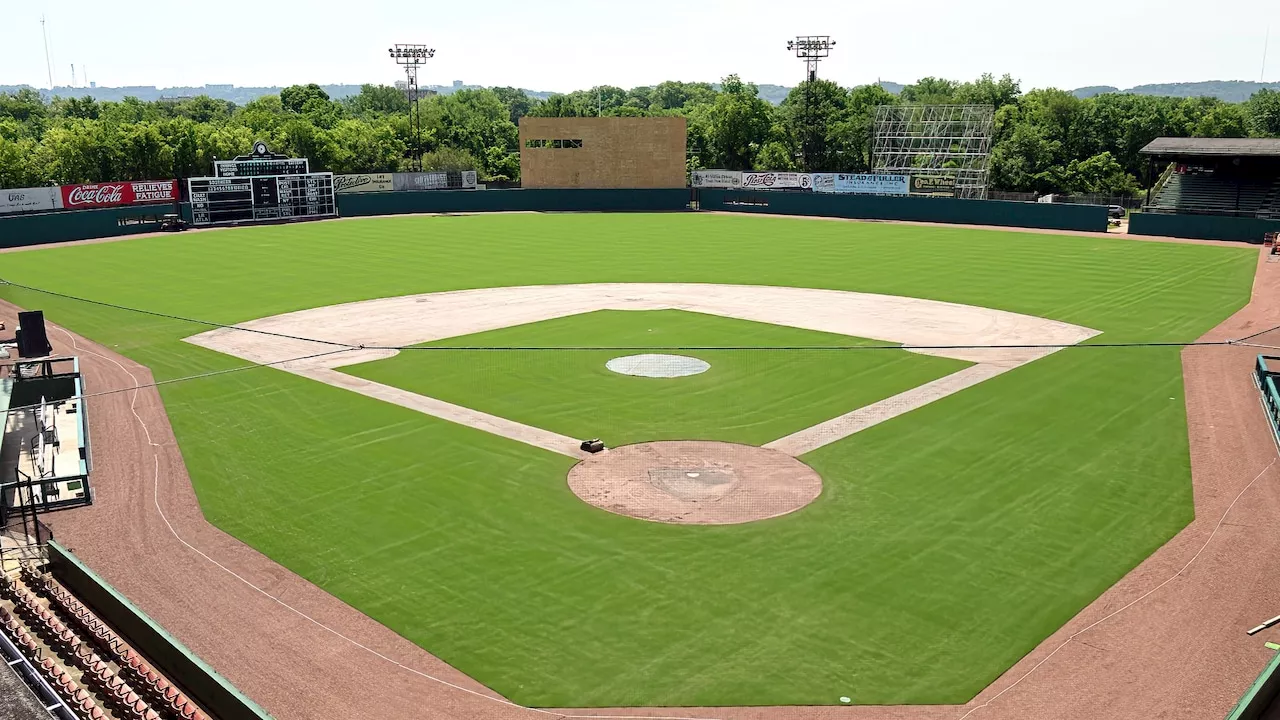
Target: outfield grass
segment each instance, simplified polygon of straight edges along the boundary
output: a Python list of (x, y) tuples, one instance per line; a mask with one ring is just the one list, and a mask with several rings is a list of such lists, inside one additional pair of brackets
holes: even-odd
[[(603, 513), (578, 501), (565, 485), (569, 459), (275, 370), (264, 369), (163, 386), (163, 396), (204, 511), (212, 522), (519, 703), (562, 706), (834, 703), (844, 694), (861, 703), (957, 703), (968, 699), (1187, 523), (1193, 512), (1179, 356), (1177, 348), (1083, 349), (1068, 349), (806, 455), (824, 477), (824, 494), (802, 513), (744, 526), (698, 527), (653, 524)], [(1105, 331), (1095, 342), (1192, 340), (1247, 302), (1255, 250), (950, 228), (666, 213), (662, 215), (521, 215), (375, 219), (186, 234), (6, 255), (0, 263), (7, 279), (162, 312), (226, 323), (366, 298), (478, 287), (577, 282), (711, 282), (832, 288), (952, 301), (1048, 317)], [(144, 362), (162, 379), (236, 366), (240, 361), (180, 341), (207, 328), (3, 287), (0, 294)]]
[[(761, 445), (970, 366), (967, 362), (906, 352), (818, 350), (683, 350), (687, 347), (775, 347), (834, 348), (878, 344), (864, 339), (674, 310), (662, 311), (600, 311), (423, 344), (430, 351), (404, 351), (394, 358), (343, 368), (344, 372), (576, 438), (600, 437), (612, 446), (658, 440), (697, 439)], [(617, 347), (671, 349), (678, 354), (703, 359), (712, 366), (703, 374), (673, 380), (619, 375), (604, 367), (608, 360), (644, 350), (437, 350), (448, 347)]]

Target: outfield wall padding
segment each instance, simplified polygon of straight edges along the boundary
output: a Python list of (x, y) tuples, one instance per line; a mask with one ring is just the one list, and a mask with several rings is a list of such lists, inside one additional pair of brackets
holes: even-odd
[(1131, 214), (1128, 232), (1133, 235), (1155, 236), (1257, 243), (1262, 243), (1266, 232), (1280, 232), (1280, 220), (1269, 220), (1256, 218), (1204, 215), (1183, 215), (1143, 212)]
[(909, 221), (1105, 232), (1109, 226), (1106, 206), (944, 198), (847, 195), (795, 192), (701, 189), (699, 193), (699, 207), (703, 210), (794, 215), (856, 219)]
[[(174, 212), (173, 204), (163, 204), (74, 211), (0, 216), (0, 248), (6, 248), (119, 236), (159, 231), (159, 219), (165, 214)], [(121, 224), (122, 220), (129, 224)]]
[(687, 209), (691, 198), (690, 190), (686, 188), (667, 189), (528, 189), (465, 191), (382, 192), (339, 194), (337, 198), (339, 215), (347, 217), (423, 213), (529, 211), (600, 212), (653, 211), (678, 211)]
[(68, 550), (52, 541), (48, 544), (51, 569), (54, 577), (103, 620), (111, 626), (166, 676), (175, 682), (201, 707), (219, 720), (270, 720), (270, 716), (262, 708), (239, 692), (235, 687), (86, 566)]

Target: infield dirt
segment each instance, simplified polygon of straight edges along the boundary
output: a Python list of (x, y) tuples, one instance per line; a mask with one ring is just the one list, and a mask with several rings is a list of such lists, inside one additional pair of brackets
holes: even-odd
[[(1223, 716), (1272, 655), (1261, 643), (1280, 640), (1278, 627), (1250, 639), (1244, 631), (1280, 609), (1280, 590), (1270, 580), (1280, 572), (1280, 490), (1275, 447), (1251, 378), (1257, 347), (1190, 347), (1182, 353), (1197, 517), (1190, 525), (965, 706), (635, 709), (550, 712), (514, 707), (433, 656), (205, 522), (155, 388), (94, 397), (87, 406), (94, 446), (96, 505), (47, 516), (59, 540), (277, 718), (529, 718), (568, 715), (715, 718), (1018, 718), (1201, 718)], [(58, 353), (80, 355), (89, 393), (126, 389), (152, 380), (147, 370), (109, 350), (51, 327), (49, 337)], [(1236, 338), (1280, 325), (1280, 264), (1260, 260), (1251, 304), (1206, 335), (1206, 339)], [(17, 308), (3, 304), (0, 316), (12, 323)], [(1278, 332), (1257, 338), (1264, 345)]]

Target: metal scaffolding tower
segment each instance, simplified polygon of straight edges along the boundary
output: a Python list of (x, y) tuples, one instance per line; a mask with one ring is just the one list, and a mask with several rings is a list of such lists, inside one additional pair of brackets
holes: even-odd
[(877, 108), (872, 151), (872, 167), (875, 172), (889, 174), (924, 174), (956, 177), (956, 198), (986, 199), (994, 112), (994, 107), (981, 105), (884, 105)]

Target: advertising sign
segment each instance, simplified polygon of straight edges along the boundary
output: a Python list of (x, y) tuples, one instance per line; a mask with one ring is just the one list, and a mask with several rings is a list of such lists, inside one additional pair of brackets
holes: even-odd
[(804, 173), (780, 172), (743, 172), (742, 177), (742, 189), (811, 189), (813, 180), (811, 175)]
[(400, 191), (440, 190), (451, 189), (476, 189), (477, 181), (476, 171), (451, 171), (447, 172), (399, 173), (393, 174), (393, 190)]
[(909, 177), (904, 175), (825, 173), (814, 175), (813, 188), (815, 192), (884, 195), (907, 195), (909, 188)]
[(177, 182), (173, 180), (160, 181), (126, 182), (62, 186), (60, 190), (62, 206), (66, 209), (78, 209), (161, 202), (172, 202), (177, 200)]
[(0, 214), (10, 213), (46, 211), (62, 208), (60, 191), (58, 187), (41, 187), (39, 188), (28, 188), (0, 190)]
[(374, 173), (366, 174), (334, 175), (334, 191), (339, 194), (346, 193), (375, 192), (380, 191), (390, 191), (394, 189), (392, 173)]
[(910, 179), (910, 195), (945, 197), (954, 197), (956, 193), (956, 177), (952, 175), (912, 175)]
[(691, 172), (692, 187), (699, 188), (741, 188), (743, 183), (743, 174), (739, 171), (715, 170), (700, 170)]

